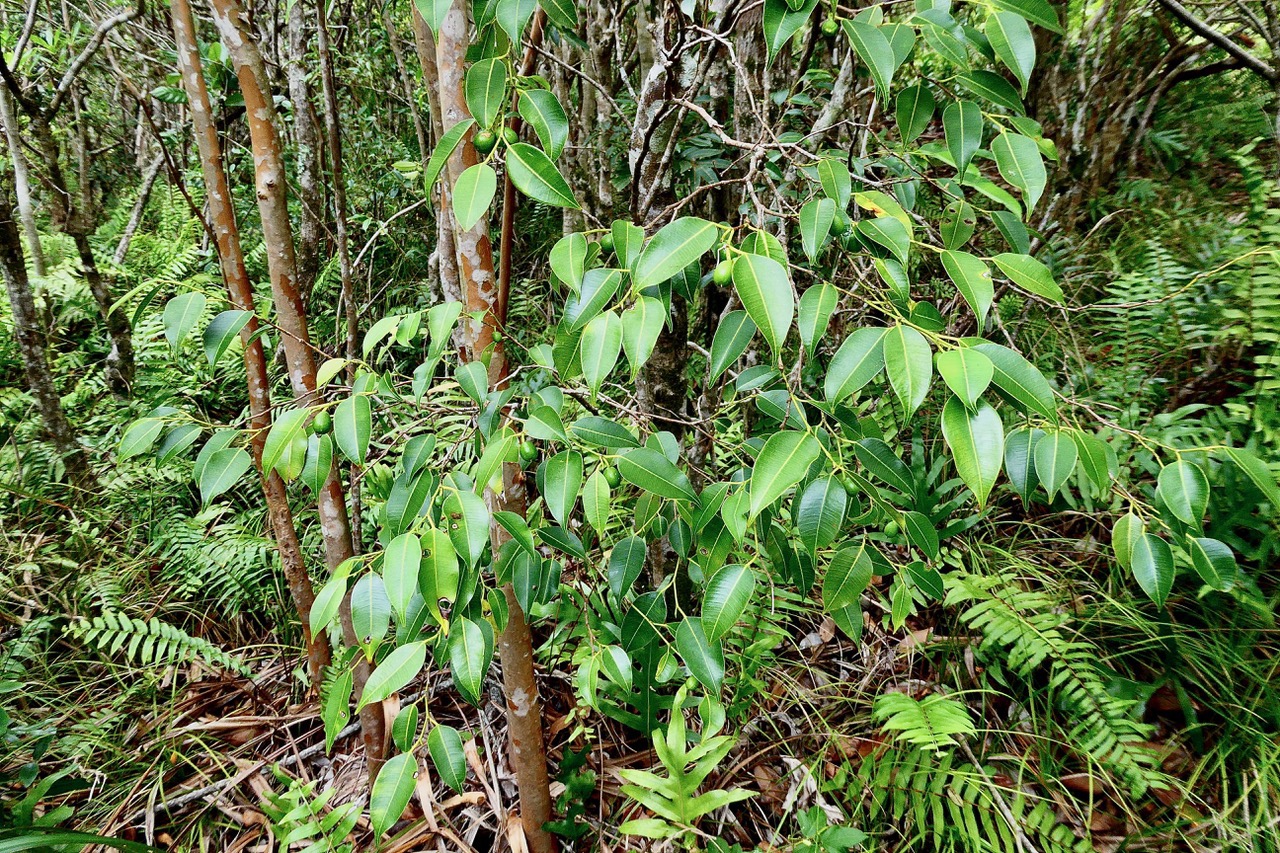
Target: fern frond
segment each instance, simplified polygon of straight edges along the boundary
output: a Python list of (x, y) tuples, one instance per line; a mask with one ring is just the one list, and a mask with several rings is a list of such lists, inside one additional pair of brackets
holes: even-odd
[(223, 668), (247, 676), (251, 672), (243, 661), (201, 638), (194, 637), (177, 627), (155, 618), (144, 620), (113, 611), (108, 611), (91, 619), (78, 618), (69, 623), (66, 630), (81, 641), (94, 646), (108, 656), (123, 655), (130, 660), (145, 667), (159, 667), (197, 659), (210, 666)]

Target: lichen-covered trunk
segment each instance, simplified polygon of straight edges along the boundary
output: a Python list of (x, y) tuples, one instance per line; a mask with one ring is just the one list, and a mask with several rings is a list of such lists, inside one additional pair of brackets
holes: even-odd
[(249, 399), (252, 455), (260, 474), (263, 493), (285, 576), (307, 642), (309, 670), (314, 685), (318, 685), (323, 667), (331, 662), (330, 646), (324, 633), (310, 634), (310, 611), (315, 597), (294, 522), (284, 481), (276, 471), (262, 471), (262, 452), (272, 420), (267, 360), (260, 336), (254, 301), (254, 290), (246, 268), (235, 215), (197, 44), (194, 24), (188, 0), (171, 0), (172, 20), (181, 79), (186, 92), (204, 181), (209, 219), (230, 304), (251, 314), (249, 321), (242, 330), (243, 358)]
[(13, 329), (29, 390), (35, 400), (45, 432), (60, 456), (71, 483), (84, 494), (96, 488), (97, 480), (66, 416), (49, 366), (47, 354), (48, 344), (44, 329), (40, 324), (26, 269), (18, 228), (9, 199), (8, 173), (0, 184), (0, 272), (4, 277), (12, 314)]
[(288, 55), (286, 65), (286, 76), (293, 114), (292, 131), (295, 145), (296, 177), (299, 205), (296, 253), (298, 285), (305, 303), (309, 303), (321, 263), (323, 228), (324, 197), (321, 174), (321, 143), (308, 80), (310, 72), (308, 50), (310, 38), (306, 21), (304, 0), (294, 0), (288, 7), (287, 31), (288, 37)]
[[(522, 827), (530, 853), (552, 853), (556, 847), (554, 837), (542, 827), (551, 817), (551, 800), (530, 630), (511, 584), (502, 587), (510, 614), (499, 640), (508, 727), (510, 762), (518, 783)], [(454, 231), (454, 242), (466, 310), (482, 312), (483, 319), (465, 321), (466, 357), (476, 360), (489, 355), (489, 387), (498, 389), (509, 379), (502, 341), (493, 339), (505, 322), (506, 294), (502, 293), (495, 272), (487, 220), (484, 216), (471, 229)], [(465, 61), (470, 33), (464, 4), (455, 0), (436, 35), (436, 64), (440, 112), (445, 130), (470, 117), (465, 100)], [(524, 515), (526, 499), (523, 470), (516, 464), (504, 464), (502, 491), (485, 490), (491, 511), (509, 511)], [(452, 209), (451, 188), (464, 170), (479, 161), (469, 135), (449, 158), (442, 183), (445, 207)], [(495, 554), (509, 534), (494, 521), (489, 531)]]
[[(316, 393), (316, 366), (301, 296), (296, 284), (296, 265), (287, 202), (284, 164), (277, 127), (278, 117), (268, 89), (262, 58), (239, 0), (210, 0), (213, 18), (225, 47), (230, 52), (244, 99), (255, 163), (255, 183), (277, 322), (283, 342), (290, 382), (298, 405), (310, 405)], [(318, 497), (320, 523), (329, 567), (333, 571), (354, 553), (345, 495), (335, 460)], [(385, 760), (386, 727), (380, 702), (361, 709), (362, 735), (371, 783)], [(346, 644), (358, 644), (351, 618), (350, 599), (346, 597), (339, 612)], [(363, 656), (358, 656), (354, 672), (355, 691), (358, 697), (373, 667)]]
[(26, 236), (28, 253), (32, 262), (33, 270), (38, 277), (43, 277), (46, 273), (45, 259), (31, 201), (30, 183), (26, 160), (20, 145), (20, 128), (7, 89), (0, 85), (0, 123), (3, 127), (14, 171), (14, 184), (19, 213)]

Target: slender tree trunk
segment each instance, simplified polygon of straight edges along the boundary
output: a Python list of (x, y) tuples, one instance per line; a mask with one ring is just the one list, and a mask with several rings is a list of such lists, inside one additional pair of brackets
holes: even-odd
[[(284, 168), (274, 104), (265, 87), (266, 76), (260, 52), (238, 0), (210, 0), (213, 17), (224, 44), (232, 55), (245, 104), (255, 162), (255, 182), (276, 312), (291, 383), (298, 405), (308, 405), (316, 394), (316, 366), (300, 292), (297, 288), (292, 231), (288, 215)], [(335, 461), (319, 496), (319, 514), (328, 565), (332, 571), (354, 554), (345, 496)], [(371, 783), (384, 762), (386, 742), (385, 722), (380, 702), (361, 709), (362, 735)], [(346, 644), (357, 645), (348, 595), (339, 612)], [(359, 696), (373, 666), (362, 656), (358, 656), (354, 672), (355, 694)]]
[(413, 84), (406, 66), (403, 49), (392, 14), (392, 5), (389, 3), (383, 7), (382, 15), (390, 46), (396, 65), (404, 96), (409, 107), (421, 158), (425, 162), (429, 157), (430, 152), (426, 133)]
[[(551, 802), (543, 736), (541, 708), (534, 669), (532, 638), (524, 615), (510, 583), (502, 588), (509, 608), (509, 618), (498, 641), (507, 710), (510, 761), (517, 780), (523, 829), (530, 853), (552, 853), (555, 849), (554, 837), (542, 827), (551, 817)], [(501, 388), (509, 378), (502, 341), (493, 337), (505, 322), (506, 295), (500, 291), (495, 274), (487, 220), (484, 216), (473, 228), (455, 233), (458, 264), (467, 311), (483, 311), (483, 320), (466, 320), (468, 356), (473, 361), (489, 354), (489, 387)], [(436, 53), (439, 82), (439, 106), (446, 129), (469, 117), (465, 99), (465, 59), (469, 42), (469, 26), (464, 4), (454, 1), (437, 34)], [(502, 493), (486, 490), (486, 499), (492, 511), (507, 510), (523, 515), (526, 501), (523, 471), (515, 464), (504, 464)], [(464, 170), (479, 161), (469, 135), (448, 160), (443, 192), (447, 207), (452, 209), (451, 188)], [(497, 522), (491, 524), (490, 535), (495, 552), (509, 536)]]
[(46, 433), (62, 460), (70, 480), (81, 491), (90, 492), (97, 488), (97, 480), (63, 410), (48, 362), (48, 345), (45, 332), (39, 321), (27, 274), (20, 236), (9, 199), (8, 178), (10, 173), (6, 173), (4, 182), (0, 186), (0, 271), (4, 277), (13, 318), (14, 336), (17, 342), (28, 386), (35, 400)]
[(309, 33), (305, 18), (305, 0), (294, 0), (289, 5), (287, 25), (288, 43), (287, 82), (293, 109), (293, 133), (296, 150), (298, 194), (300, 209), (296, 251), (297, 285), (303, 296), (304, 304), (308, 304), (320, 268), (324, 202), (321, 169), (321, 142), (307, 78), (309, 73), (308, 60)]
[(32, 206), (30, 186), (26, 160), (21, 150), (19, 125), (7, 89), (0, 85), (0, 117), (6, 137), (14, 172), (14, 181), (19, 211), (34, 272), (39, 277), (46, 275), (46, 265)]
[(283, 568), (307, 644), (310, 676), (314, 685), (319, 685), (321, 670), (331, 662), (330, 646), (323, 631), (312, 637), (310, 629), (310, 611), (315, 595), (306, 567), (283, 480), (276, 471), (262, 471), (262, 451), (272, 418), (267, 360), (258, 330), (253, 287), (246, 269), (238, 229), (196, 41), (194, 24), (188, 0), (172, 0), (172, 15), (180, 72), (189, 103), (204, 179), (211, 227), (216, 241), (222, 274), (232, 306), (250, 312), (250, 320), (241, 332), (250, 405), (252, 448)]
[(113, 256), (113, 263), (117, 265), (122, 264), (126, 256), (133, 237), (141, 223), (149, 198), (164, 162), (164, 155), (160, 154), (147, 169), (143, 176), (143, 181), (129, 219)]

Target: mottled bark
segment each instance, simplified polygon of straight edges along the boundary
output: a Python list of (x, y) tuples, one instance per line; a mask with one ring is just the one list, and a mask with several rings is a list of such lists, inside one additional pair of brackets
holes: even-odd
[(304, 303), (308, 303), (321, 265), (323, 229), (324, 198), (321, 169), (321, 144), (318, 124), (312, 102), (308, 76), (310, 72), (308, 50), (310, 39), (306, 18), (306, 0), (294, 0), (288, 7), (287, 31), (288, 37), (288, 57), (286, 65), (286, 76), (293, 117), (292, 132), (294, 139), (299, 208), (296, 248), (297, 285), (303, 296)]
[(252, 454), (257, 467), (282, 566), (307, 645), (310, 677), (318, 686), (323, 670), (331, 661), (330, 645), (323, 631), (313, 636), (310, 629), (310, 614), (314, 593), (293, 519), (284, 482), (276, 471), (262, 471), (262, 452), (272, 419), (267, 360), (258, 330), (253, 286), (246, 269), (235, 214), (196, 40), (195, 28), (188, 0), (170, 0), (180, 74), (187, 97), (205, 185), (210, 224), (216, 243), (221, 271), (231, 304), (237, 309), (250, 312), (250, 320), (242, 330), (243, 356), (249, 400)]
[[(266, 75), (261, 56), (238, 0), (210, 0), (214, 21), (233, 61), (244, 99), (255, 162), (255, 184), (278, 326), (283, 342), (290, 380), (298, 405), (309, 405), (316, 395), (316, 365), (300, 293), (296, 285), (296, 268), (292, 231), (288, 215), (284, 167), (275, 106), (265, 85)], [(335, 463), (318, 497), (320, 522), (329, 568), (334, 570), (354, 554), (344, 490)], [(362, 734), (371, 783), (385, 761), (386, 729), (380, 702), (361, 709)], [(339, 615), (346, 644), (357, 645), (348, 598), (344, 599)], [(363, 656), (358, 656), (354, 672), (356, 694), (360, 693), (373, 667)]]
[(46, 272), (45, 260), (32, 204), (30, 185), (26, 159), (21, 149), (19, 125), (7, 89), (0, 85), (0, 119), (6, 138), (14, 173), (14, 184), (19, 212), (26, 238), (28, 253), (31, 259), (33, 270), (38, 277), (43, 277)]
[[(502, 588), (510, 614), (499, 640), (508, 727), (510, 761), (517, 780), (523, 829), (530, 853), (552, 853), (557, 846), (553, 836), (542, 827), (551, 817), (551, 801), (542, 728), (542, 716), (534, 668), (532, 640), (524, 614), (509, 583)], [(466, 320), (467, 357), (473, 361), (489, 355), (489, 383), (492, 388), (502, 387), (509, 377), (501, 340), (494, 341), (494, 333), (504, 325), (507, 300), (496, 279), (486, 217), (482, 218), (473, 228), (455, 233), (458, 265), (467, 311), (484, 311), (482, 321)], [(445, 128), (469, 117), (465, 99), (465, 59), (469, 40), (466, 7), (455, 0), (437, 34), (436, 63), (439, 80), (439, 105)], [(503, 465), (503, 488), (499, 494), (487, 488), (485, 498), (492, 511), (507, 510), (523, 515), (525, 508), (524, 474), (518, 464)], [(452, 210), (451, 187), (464, 170), (479, 161), (469, 135), (445, 165), (444, 205)], [(509, 535), (496, 521), (489, 530), (495, 554)]]
[(61, 458), (70, 480), (82, 493), (97, 489), (97, 480), (63, 410), (48, 361), (48, 343), (44, 329), (40, 324), (27, 273), (18, 227), (9, 198), (9, 184), (13, 174), (7, 171), (0, 183), (0, 271), (4, 278), (12, 313), (13, 329), (29, 390), (34, 398), (46, 434)]
[(118, 243), (113, 256), (113, 263), (117, 265), (122, 264), (126, 256), (133, 237), (139, 227), (152, 191), (161, 169), (164, 165), (164, 155), (159, 155), (146, 169), (140, 189), (129, 219)]

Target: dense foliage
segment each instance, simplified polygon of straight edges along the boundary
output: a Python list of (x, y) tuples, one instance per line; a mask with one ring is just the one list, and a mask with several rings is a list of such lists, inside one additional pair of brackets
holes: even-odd
[(938, 0), (846, 6), (809, 0), (574, 5), (566, 0), (417, 0), (411, 4), (45, 4), (3, 7), (0, 109), (7, 146), (0, 175), (0, 261), (7, 287), (1, 407), (0, 850), (43, 849), (569, 850), (576, 849), (1061, 851), (1280, 847), (1280, 706), (1276, 700), (1280, 323), (1280, 32), (1268, 2)]

